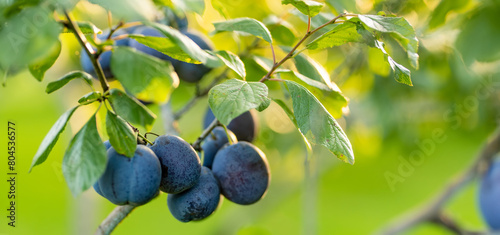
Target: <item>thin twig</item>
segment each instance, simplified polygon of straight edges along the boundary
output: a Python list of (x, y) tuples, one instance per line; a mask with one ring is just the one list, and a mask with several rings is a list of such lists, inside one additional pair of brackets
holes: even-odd
[(76, 24), (71, 18), (69, 14), (65, 9), (64, 13), (68, 21), (67, 27), (74, 33), (78, 41), (90, 59), (92, 63), (94, 69), (101, 84), (102, 90), (103, 88), (103, 93), (107, 92), (109, 89), (109, 84), (108, 84), (101, 66), (97, 59), (96, 55), (93, 48), (92, 47), (87, 41), (85, 37)]
[(279, 67), (285, 62), (292, 57), (294, 53), (301, 44), (310, 36), (319, 30), (327, 26), (328, 25), (333, 24), (340, 18), (345, 16), (346, 14), (345, 13), (337, 16), (331, 20), (324, 24), (311, 31), (308, 31), (302, 38), (292, 49), (280, 62), (274, 64), (270, 71), (262, 78), (258, 82), (263, 82), (269, 79), (278, 67)]
[(451, 180), (447, 186), (423, 207), (419, 210), (415, 211), (411, 211), (405, 215), (398, 218), (380, 231), (379, 234), (390, 235), (395, 234), (399, 234), (406, 230), (411, 228), (418, 224), (435, 220), (435, 218), (441, 214), (443, 208), (450, 199), (460, 190), (477, 176), (481, 175), (486, 168), (490, 165), (493, 158), (500, 150), (500, 131), (497, 131), (496, 135), (486, 145), (470, 167), (466, 169), (457, 177)]
[(110, 234), (121, 221), (137, 207), (130, 205), (125, 205), (123, 206), (117, 206), (108, 216), (99, 226), (95, 234), (96, 235), (106, 235)]
[(448, 215), (443, 213), (441, 213), (430, 219), (429, 222), (434, 223), (443, 227), (456, 234), (461, 235), (486, 235), (486, 233), (485, 232), (475, 231), (471, 231), (464, 229), (454, 220)]

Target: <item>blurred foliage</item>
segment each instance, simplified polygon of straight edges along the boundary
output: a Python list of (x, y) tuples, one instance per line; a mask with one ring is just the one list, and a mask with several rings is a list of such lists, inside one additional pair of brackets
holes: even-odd
[[(175, 220), (168, 211), (165, 194), (133, 212), (116, 230), (116, 234), (316, 234), (371, 234), (396, 216), (419, 205), (442, 188), (448, 179), (469, 164), (484, 142), (500, 122), (500, 26), (498, 22), (500, 4), (499, 0), (387, 0), (327, 0), (323, 11), (312, 19), (313, 26), (334, 15), (345, 11), (368, 14), (386, 13), (404, 17), (415, 27), (419, 41), (419, 70), (412, 70), (413, 88), (395, 82), (380, 50), (354, 43), (322, 51), (304, 51), (307, 56), (325, 67), (331, 78), (349, 99), (349, 104), (338, 121), (351, 141), (357, 159), (354, 166), (342, 163), (330, 155), (326, 149), (316, 148), (310, 162), (310, 173), (305, 172), (304, 161), (307, 153), (301, 137), (283, 111), (275, 104), (260, 114), (260, 129), (257, 144), (267, 155), (272, 171), (271, 187), (264, 199), (253, 206), (238, 206), (226, 200), (217, 212), (204, 221), (184, 224)], [(49, 95), (44, 94), (46, 85), (79, 66), (79, 47), (73, 35), (62, 35), (62, 54), (40, 83), (27, 72), (7, 65), (17, 58), (14, 52), (0, 51), (1, 57), (4, 88), (0, 88), (0, 121), (5, 124), (7, 120), (14, 121), (18, 127), (18, 153), (19, 191), (18, 204), (19, 226), (13, 229), (2, 222), (0, 231), (9, 234), (90, 234), (114, 207), (90, 189), (78, 198), (73, 198), (62, 177), (61, 158), (72, 137), (91, 116), (96, 107), (83, 107), (77, 110), (66, 131), (44, 165), (27, 174), (32, 158), (44, 136), (60, 114), (77, 104), (77, 99), (87, 93), (84, 83), (72, 82), (65, 90)], [(280, 1), (206, 0), (203, 14), (187, 13), (191, 28), (204, 32), (213, 31), (213, 22), (241, 17), (251, 17), (261, 21), (272, 15), (284, 21), (283, 28), (275, 28), (300, 38), (308, 26), (292, 6), (281, 6)], [(447, 209), (459, 223), (470, 229), (486, 230), (476, 207), (476, 185), (471, 185), (451, 202)], [(402, 163), (413, 151), (422, 150), (422, 143), (432, 138), (434, 131), (442, 131), (446, 137), (444, 143), (435, 143), (431, 151), (426, 152), (422, 165), (413, 166), (402, 182), (391, 185), (384, 176), (388, 172), (397, 174)], [(177, 123), (182, 137), (191, 142), (200, 134), (203, 114), (208, 106), (207, 99), (202, 99)], [(243, 57), (248, 81), (256, 81), (264, 75), (269, 62), (261, 57), (272, 58), (269, 46), (262, 44), (251, 56)], [(106, 11), (84, 0), (73, 7), (73, 15), (80, 21), (91, 21), (102, 29), (109, 28)], [(210, 35), (216, 49), (240, 52), (254, 39), (224, 34)], [(172, 95), (171, 107), (177, 111), (191, 98), (197, 87), (182, 82)], [(411, 230), (407, 234), (449, 234), (437, 225), (424, 224)], [(396, 61), (406, 61), (407, 56), (396, 41), (388, 41), (386, 49)], [(17, 7), (5, 8), (7, 1), (0, 1), (0, 23)], [(52, 45), (40, 43), (26, 46), (43, 48), (48, 54)], [(164, 133), (162, 122), (158, 120), (153, 127), (153, 132)], [(202, 81), (203, 86), (220, 71), (215, 70)], [(99, 113), (97, 120), (98, 128), (102, 128), (105, 115)], [(130, 5), (122, 5), (116, 11), (130, 11)], [(153, 112), (160, 114), (160, 107), (151, 104)], [(7, 190), (7, 183), (2, 179), (0, 189)], [(280, 89), (270, 84), (270, 94)], [(72, 8), (71, 1), (54, 0), (50, 2), (65, 2)], [(6, 149), (6, 141), (0, 141), (0, 149)], [(277, 58), (284, 56), (284, 51), (277, 51)], [(34, 55), (28, 64), (38, 59), (39, 55)], [(18, 1), (36, 4), (40, 1)], [(236, 77), (235, 72), (229, 72), (229, 77)], [(157, 14), (151, 13), (146, 17), (154, 18)], [(6, 132), (6, 125), (2, 125), (2, 133)], [(145, 5), (139, 10), (148, 12)], [(0, 30), (9, 27), (2, 23)], [(277, 40), (287, 43), (286, 37)], [(274, 19), (267, 24), (277, 24)], [(115, 81), (111, 87), (119, 86)], [(2, 197), (0, 204), (5, 205)]]

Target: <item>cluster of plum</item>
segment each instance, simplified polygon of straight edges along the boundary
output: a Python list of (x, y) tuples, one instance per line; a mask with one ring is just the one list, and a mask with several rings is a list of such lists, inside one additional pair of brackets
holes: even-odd
[[(133, 39), (127, 37), (125, 38), (114, 41), (114, 46), (128, 46), (142, 52), (166, 61), (170, 61), (179, 77), (183, 81), (194, 83), (199, 81), (203, 76), (211, 70), (211, 69), (201, 64), (192, 64), (176, 60), (167, 55), (144, 45)], [(211, 41), (203, 35), (193, 30), (188, 30), (188, 23), (186, 18), (181, 18), (174, 15), (160, 21), (178, 29), (179, 31), (192, 40), (201, 48), (205, 50), (212, 50), (213, 48)], [(142, 25), (133, 27), (116, 30), (112, 36), (115, 37), (128, 34), (135, 34), (156, 37), (166, 37), (161, 32), (152, 27)], [(114, 79), (111, 67), (111, 61), (112, 51), (106, 51), (99, 55), (98, 60), (107, 79)], [(82, 49), (80, 61), (84, 71), (96, 77), (96, 74), (91, 61), (87, 54)], [(97, 35), (97, 39), (102, 42), (107, 40), (111, 31), (109, 29), (100, 34)]]
[[(200, 157), (193, 147), (178, 136), (168, 135), (159, 136), (151, 145), (138, 145), (134, 156), (130, 158), (116, 152), (107, 140), (104, 144), (107, 149), (107, 166), (105, 172), (94, 185), (95, 191), (113, 203), (119, 205), (129, 204), (134, 205), (142, 205), (148, 202), (159, 194), (159, 190), (169, 194), (167, 198), (168, 207), (172, 215), (180, 221), (185, 222), (204, 219), (215, 211), (222, 201), (221, 195), (235, 203), (243, 205), (248, 205), (256, 202), (262, 198), (266, 192), (270, 181), (270, 173), (268, 164), (264, 153), (248, 141), (253, 141), (256, 130), (255, 115), (250, 112), (246, 112), (233, 120), (226, 131), (223, 127), (215, 127), (202, 143), (203, 164), (201, 164)], [(205, 126), (214, 119), (210, 109), (205, 116)], [(241, 138), (240, 142), (231, 129), (238, 133)]]

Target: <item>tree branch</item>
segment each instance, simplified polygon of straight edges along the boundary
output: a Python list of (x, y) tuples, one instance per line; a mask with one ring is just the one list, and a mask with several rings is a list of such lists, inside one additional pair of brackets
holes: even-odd
[(259, 80), (259, 82), (264, 82), (269, 79), (277, 68), (278, 68), (285, 62), (292, 57), (293, 57), (294, 53), (301, 44), (310, 36), (321, 29), (327, 26), (328, 25), (333, 24), (340, 18), (344, 17), (346, 14), (344, 13), (337, 16), (331, 20), (324, 24), (311, 31), (308, 30), (301, 40), (295, 45), (292, 49), (282, 60), (277, 63), (274, 63), (273, 67), (270, 70), (264, 77)]
[(95, 234), (96, 235), (106, 235), (110, 234), (121, 221), (137, 207), (130, 205), (125, 205), (123, 206), (117, 206), (108, 216), (99, 226)]
[(79, 28), (76, 24), (72, 19), (69, 14), (65, 9), (64, 12), (66, 19), (67, 17), (68, 22), (67, 26), (75, 35), (75, 36), (82, 47), (90, 59), (94, 69), (100, 82), (101, 86), (103, 90), (103, 94), (109, 90), (109, 84), (108, 84), (101, 66), (97, 59), (96, 55), (92, 47), (87, 41), (85, 37)]
[(493, 158), (500, 150), (500, 131), (497, 130), (495, 136), (485, 145), (480, 153), (476, 158), (472, 165), (456, 177), (450, 181), (448, 185), (421, 209), (415, 211), (411, 211), (405, 215), (397, 219), (379, 232), (378, 234), (390, 235), (394, 234), (398, 234), (419, 224), (425, 222), (434, 222), (441, 214), (443, 208), (450, 199), (466, 185), (476, 177), (484, 173), (491, 163)]

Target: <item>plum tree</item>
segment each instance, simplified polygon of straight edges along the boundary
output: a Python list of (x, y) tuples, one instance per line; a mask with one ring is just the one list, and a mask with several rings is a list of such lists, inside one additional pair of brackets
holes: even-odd
[(500, 231), (500, 167), (500, 160), (496, 160), (490, 167), (482, 179), (479, 192), (479, 206), (483, 217), (486, 222), (492, 230), (496, 231)]
[(174, 194), (179, 193), (192, 187), (196, 184), (199, 179), (201, 172), (201, 163), (195, 150), (191, 146), (191, 145), (179, 137), (171, 135), (164, 135), (157, 138), (150, 147), (160, 160), (162, 173), (161, 178), (160, 190), (167, 193)]
[(98, 182), (99, 189), (103, 196), (113, 203), (119, 205), (129, 204), (134, 205), (141, 205), (150, 201), (157, 193), (161, 178), (161, 167), (158, 159), (152, 150), (142, 145), (138, 145), (134, 155), (132, 158), (119, 154), (112, 146), (107, 153), (108, 159), (106, 169), (104, 173), (100, 178)]
[[(105, 51), (100, 55), (98, 60), (101, 66), (105, 76), (109, 79), (114, 78), (111, 69), (111, 59), (112, 51)], [(81, 56), (80, 61), (82, 67), (84, 71), (96, 77), (96, 73), (93, 67), (92, 63), (90, 59), (83, 49), (80, 51)], [(118, 40), (114, 41), (114, 45), (119, 46), (128, 46), (130, 38), (125, 38)], [(102, 41), (105, 41), (109, 35), (110, 31), (109, 29), (98, 35), (97, 34), (97, 38)], [(125, 30), (119, 29), (113, 33), (113, 36), (123, 35), (129, 33)]]
[[(230, 130), (234, 133), (239, 141), (244, 141), (251, 142), (254, 140), (257, 133), (258, 127), (257, 117), (254, 111), (248, 111), (235, 118), (231, 121), (227, 127)], [(213, 113), (209, 107), (205, 115), (203, 124), (203, 128), (207, 128), (210, 124), (215, 118)]]
[[(211, 169), (214, 158), (216, 154), (224, 145), (228, 143), (228, 135), (223, 127), (216, 127), (211, 133), (204, 141), (202, 145), (204, 159), (203, 157), (203, 166), (207, 167)], [(228, 129), (229, 137), (233, 143), (237, 142), (236, 136)]]
[(232, 145), (227, 146), (219, 150), (215, 157), (212, 168), (214, 174), (220, 184), (222, 193), (227, 199), (238, 204), (247, 205), (254, 203), (261, 199), (266, 192), (270, 181), (270, 173), (268, 164), (264, 153), (259, 149), (250, 143), (242, 141)]
[(167, 200), (168, 207), (172, 215), (178, 220), (182, 222), (186, 222), (200, 220), (206, 218), (214, 212), (222, 201), (221, 198), (219, 186), (217, 181), (210, 169), (203, 166), (201, 172), (201, 176), (195, 186), (183, 192), (176, 194), (169, 194)]
[[(198, 82), (203, 76), (212, 69), (202, 64), (193, 64), (179, 61), (178, 63), (174, 65), (175, 70), (177, 73), (180, 79), (187, 82), (194, 83)], [(196, 43), (201, 49), (208, 50), (212, 50), (213, 48), (209, 39), (195, 31), (188, 31), (184, 30), (180, 31)]]

